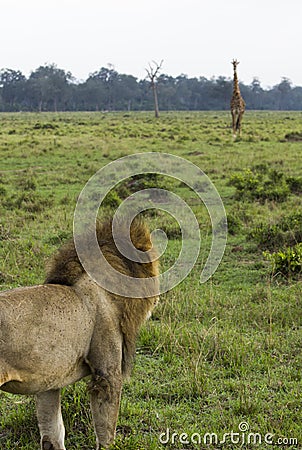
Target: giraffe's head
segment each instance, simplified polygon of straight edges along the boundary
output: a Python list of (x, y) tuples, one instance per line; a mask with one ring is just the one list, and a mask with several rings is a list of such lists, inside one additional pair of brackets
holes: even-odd
[(236, 70), (237, 66), (239, 63), (240, 62), (236, 60), (238, 59), (233, 59), (233, 61), (231, 62), (233, 66), (234, 70)]

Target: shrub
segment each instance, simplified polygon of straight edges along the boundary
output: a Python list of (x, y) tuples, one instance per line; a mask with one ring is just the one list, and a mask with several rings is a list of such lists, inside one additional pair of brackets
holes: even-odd
[(34, 125), (33, 129), (36, 130), (42, 129), (43, 130), (54, 130), (58, 128), (58, 125), (53, 123), (42, 123), (38, 122)]
[(265, 165), (262, 165), (253, 169), (247, 169), (237, 174), (233, 174), (230, 179), (228, 184), (236, 188), (235, 199), (239, 200), (256, 201), (264, 202), (266, 200), (270, 200), (282, 202), (286, 200), (290, 192), (290, 189), (288, 185), (284, 174), (275, 170), (267, 169)]
[(229, 234), (234, 235), (238, 234), (242, 229), (243, 225), (242, 222), (238, 216), (238, 215), (235, 214), (231, 212), (227, 214), (227, 229)]
[(101, 205), (105, 207), (116, 208), (120, 205), (122, 201), (118, 194), (115, 190), (111, 190), (106, 196), (103, 201)]
[(255, 240), (260, 248), (271, 250), (277, 249), (283, 246), (292, 246), (299, 242), (302, 242), (302, 213), (295, 213), (290, 215), (282, 217), (277, 223), (273, 224), (260, 223), (256, 226), (248, 233), (247, 238)]
[(44, 239), (44, 242), (48, 243), (46, 244), (56, 245), (60, 245), (65, 241), (70, 238), (71, 238), (71, 233), (67, 231), (61, 230), (63, 231), (60, 231), (56, 234), (50, 236)]
[(18, 182), (17, 184), (19, 189), (23, 191), (37, 190), (36, 189), (36, 184), (33, 178), (21, 178)]
[(22, 173), (20, 177), (19, 176), (16, 183), (18, 188), (18, 189), (22, 191), (22, 192), (27, 191), (31, 191), (36, 190), (36, 184), (34, 175), (31, 170), (27, 170), (23, 173)]
[(4, 201), (3, 205), (8, 209), (12, 210), (19, 209), (32, 213), (37, 213), (41, 212), (53, 204), (53, 200), (50, 196), (48, 197), (44, 197), (38, 194), (33, 191), (25, 191), (18, 195), (14, 195)]
[(300, 132), (290, 132), (285, 135), (285, 140), (287, 141), (291, 141), (295, 142), (302, 141), (302, 133)]
[(290, 176), (292, 177), (287, 177), (286, 180), (287, 183), (291, 192), (297, 195), (300, 195), (302, 192), (302, 177), (296, 177)]
[(157, 199), (161, 198), (163, 201), (166, 197), (164, 190), (170, 191), (173, 190), (172, 185), (173, 181), (172, 181), (166, 176), (155, 173), (148, 173), (140, 175), (136, 175), (122, 182), (116, 187), (116, 191), (118, 195), (122, 199), (126, 198), (133, 193), (147, 189), (155, 188), (163, 190), (161, 191), (154, 192), (150, 195), (156, 196)]
[(136, 175), (130, 178), (129, 179), (126, 184), (127, 189), (132, 193), (145, 189), (154, 188), (165, 189), (169, 189), (170, 182), (166, 176), (155, 173), (148, 173), (140, 175)]
[(302, 274), (302, 242), (292, 247), (288, 247), (283, 250), (274, 253), (264, 252), (264, 256), (271, 261), (272, 265), (272, 275), (280, 275), (284, 277), (289, 278), (299, 276)]

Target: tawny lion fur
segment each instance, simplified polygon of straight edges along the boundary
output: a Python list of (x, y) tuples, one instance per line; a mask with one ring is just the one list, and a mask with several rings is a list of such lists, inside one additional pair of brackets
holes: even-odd
[[(107, 448), (114, 440), (123, 378), (130, 374), (135, 348), (136, 338), (140, 327), (150, 314), (156, 303), (158, 298), (147, 294), (145, 298), (126, 298), (111, 294), (103, 289), (86, 274), (78, 258), (74, 243), (70, 241), (62, 247), (49, 263), (45, 284), (15, 289), (0, 293), (0, 389), (14, 394), (32, 394), (36, 396), (37, 415), (41, 438), (41, 450), (65, 450), (64, 437), (65, 431), (60, 409), (60, 389), (87, 376), (92, 377), (89, 385), (90, 401), (96, 436), (96, 448)], [(140, 278), (155, 277), (160, 274), (147, 227), (137, 219), (131, 225), (131, 239), (136, 248), (143, 251), (151, 250), (149, 263), (139, 263), (131, 261), (125, 257), (117, 250), (112, 235), (111, 221), (98, 225), (97, 230), (98, 243), (107, 261), (118, 271), (129, 276)], [(92, 233), (88, 232), (85, 241), (86, 246), (93, 245)], [(121, 223), (119, 237), (124, 236)]]

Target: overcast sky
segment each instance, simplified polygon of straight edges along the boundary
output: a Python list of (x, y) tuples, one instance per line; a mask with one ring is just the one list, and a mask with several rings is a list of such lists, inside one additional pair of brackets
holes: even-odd
[(236, 58), (241, 62), (238, 68), (239, 79), (247, 84), (252, 82), (253, 77), (258, 77), (265, 88), (280, 82), (281, 77), (288, 77), (294, 85), (302, 86), (302, 0), (213, 0), (209, 1), (197, 0), (20, 0), (0, 0), (0, 68), (18, 69), (28, 76), (32, 70), (46, 63), (55, 63), (58, 67), (71, 72), (79, 80), (85, 80), (90, 73), (112, 64), (118, 72), (134, 75), (140, 79), (145, 78), (148, 62), (164, 60), (162, 72), (174, 76), (186, 74), (190, 77), (232, 76), (231, 59)]

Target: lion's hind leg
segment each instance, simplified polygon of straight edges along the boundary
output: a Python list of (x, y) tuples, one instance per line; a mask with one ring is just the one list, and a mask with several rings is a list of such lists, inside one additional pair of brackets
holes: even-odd
[(41, 438), (41, 450), (65, 450), (64, 440), (65, 432), (61, 411), (60, 396), (60, 390), (52, 390), (50, 391), (44, 392), (37, 394), (36, 398), (37, 414), (39, 427)]

